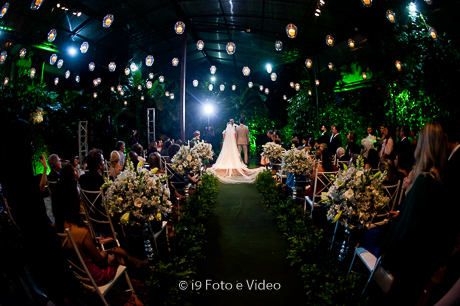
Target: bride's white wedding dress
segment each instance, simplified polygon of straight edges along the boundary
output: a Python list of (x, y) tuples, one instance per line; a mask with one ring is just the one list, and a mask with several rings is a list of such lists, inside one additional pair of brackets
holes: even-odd
[(258, 173), (265, 168), (250, 169), (243, 163), (240, 152), (238, 150), (235, 137), (235, 132), (232, 125), (228, 124), (224, 134), (225, 135), (222, 149), (216, 162), (212, 167), (207, 169), (208, 172), (216, 175), (220, 182), (227, 183), (254, 183)]

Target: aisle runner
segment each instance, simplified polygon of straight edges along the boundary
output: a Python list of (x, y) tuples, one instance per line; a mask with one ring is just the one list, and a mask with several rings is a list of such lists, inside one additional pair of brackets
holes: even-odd
[(273, 217), (262, 203), (255, 184), (241, 184), (237, 185), (219, 184), (219, 196), (208, 226), (208, 241), (204, 249), (205, 261), (199, 268), (199, 274), (195, 282), (195, 290), (199, 290), (200, 294), (199, 305), (305, 305), (306, 301), (301, 280), (293, 269), (288, 265), (287, 256), (287, 245), (281, 234), (276, 230)]

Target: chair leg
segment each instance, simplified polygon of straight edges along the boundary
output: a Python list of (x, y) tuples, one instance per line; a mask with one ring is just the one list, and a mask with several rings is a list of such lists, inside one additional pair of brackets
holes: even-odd
[(335, 237), (337, 230), (339, 222), (337, 220), (336, 224), (332, 239), (330, 249), (332, 249), (335, 238)]
[(109, 304), (105, 298), (100, 291), (101, 290), (99, 290), (96, 288), (97, 293), (105, 306), (109, 306)]
[(347, 274), (349, 274), (351, 271), (352, 267), (354, 263), (354, 261), (356, 257), (356, 251), (355, 249), (354, 255), (352, 261), (350, 265), (350, 267)]
[(133, 294), (135, 293), (134, 289), (127, 273), (126, 270), (124, 272), (126, 280), (130, 289)]

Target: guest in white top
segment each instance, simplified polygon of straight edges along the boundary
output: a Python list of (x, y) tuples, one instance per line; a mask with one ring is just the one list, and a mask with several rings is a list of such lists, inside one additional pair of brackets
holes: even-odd
[(118, 152), (120, 159), (119, 157), (119, 162), (118, 162), (121, 167), (124, 167), (125, 162), (126, 158), (125, 153), (124, 155), (125, 147), (125, 143), (122, 141), (117, 141), (116, 145), (116, 149)]
[(388, 158), (388, 156), (392, 153), (394, 145), (394, 141), (389, 132), (388, 126), (384, 126), (383, 131), (382, 137), (383, 141), (382, 142), (382, 147), (380, 151), (380, 158)]

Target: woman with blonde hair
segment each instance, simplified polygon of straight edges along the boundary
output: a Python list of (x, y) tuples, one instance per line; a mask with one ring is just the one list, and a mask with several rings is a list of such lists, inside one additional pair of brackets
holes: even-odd
[(116, 151), (112, 151), (112, 152), (110, 156), (110, 164), (109, 175), (114, 181), (120, 173), (122, 171), (123, 167), (119, 165), (119, 161), (120, 157), (119, 153)]
[(436, 121), (425, 124), (421, 131), (415, 154), (416, 163), (412, 175), (413, 180), (409, 185), (406, 198), (401, 206), (401, 211), (390, 226), (381, 248), (379, 255), (385, 255), (381, 265), (394, 276), (394, 283), (388, 297), (393, 302), (406, 305), (415, 305), (425, 286), (434, 272), (442, 265), (445, 258), (451, 253), (454, 240), (452, 236), (456, 215), (449, 213), (456, 202), (446, 199), (442, 179), (446, 162), (446, 139), (441, 126)]

